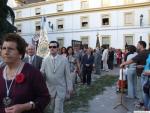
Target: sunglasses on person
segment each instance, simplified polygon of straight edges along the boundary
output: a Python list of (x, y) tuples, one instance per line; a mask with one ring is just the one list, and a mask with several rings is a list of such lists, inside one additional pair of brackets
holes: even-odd
[(50, 50), (52, 48), (57, 48), (57, 46), (49, 46)]

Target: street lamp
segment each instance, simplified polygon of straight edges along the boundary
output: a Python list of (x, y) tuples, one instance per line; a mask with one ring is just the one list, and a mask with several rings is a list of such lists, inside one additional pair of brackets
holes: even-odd
[[(140, 17), (140, 27), (144, 26), (143, 25), (143, 14), (141, 14)], [(140, 36), (140, 41), (142, 41), (142, 36)]]
[(141, 14), (140, 17), (140, 27), (143, 26), (143, 14)]

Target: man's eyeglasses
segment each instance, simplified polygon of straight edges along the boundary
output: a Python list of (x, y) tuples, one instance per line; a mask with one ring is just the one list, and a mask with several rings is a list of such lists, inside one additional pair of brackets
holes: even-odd
[(57, 48), (57, 46), (49, 46), (50, 50), (52, 48)]

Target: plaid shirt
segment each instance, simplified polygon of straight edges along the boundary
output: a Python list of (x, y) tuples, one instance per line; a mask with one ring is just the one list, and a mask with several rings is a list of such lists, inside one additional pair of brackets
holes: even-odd
[[(25, 76), (24, 82), (20, 83), (17, 83), (14, 81), (10, 90), (10, 97), (12, 100), (12, 105), (18, 104), (22, 104), (26, 103), (30, 101), (34, 101), (35, 105), (35, 109), (34, 110), (26, 111), (22, 112), (25, 113), (43, 113), (43, 111), (47, 104), (49, 103), (50, 99), (50, 98), (46, 84), (43, 77), (42, 76), (40, 72), (33, 67), (27, 63), (26, 62), (23, 68), (21, 74), (22, 72)], [(6, 88), (5, 81), (3, 77), (3, 71), (4, 70), (0, 69), (0, 113), (5, 113), (4, 109), (3, 98), (6, 97)]]

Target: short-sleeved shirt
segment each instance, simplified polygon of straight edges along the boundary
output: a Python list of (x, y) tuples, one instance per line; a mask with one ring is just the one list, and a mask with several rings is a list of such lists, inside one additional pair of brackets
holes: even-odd
[[(132, 58), (132, 61), (136, 63), (138, 64), (136, 65), (146, 65), (146, 59), (147, 59), (150, 52), (150, 51), (146, 50), (144, 50), (139, 53), (139, 54)], [(137, 70), (137, 74), (140, 76), (143, 71), (144, 68), (138, 68)]]
[(137, 63), (139, 65), (145, 65), (146, 64), (146, 60), (148, 56), (148, 55), (150, 52), (150, 51), (146, 50), (144, 50), (139, 53), (139, 54), (132, 58), (133, 62)]
[[(129, 54), (127, 57), (127, 61), (135, 57), (137, 54), (135, 51), (133, 54)], [(133, 69), (134, 68), (136, 67), (136, 63), (131, 63), (133, 64), (129, 64), (128, 67)]]

